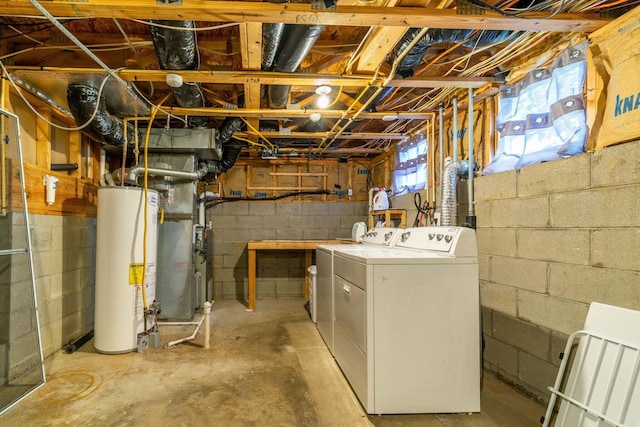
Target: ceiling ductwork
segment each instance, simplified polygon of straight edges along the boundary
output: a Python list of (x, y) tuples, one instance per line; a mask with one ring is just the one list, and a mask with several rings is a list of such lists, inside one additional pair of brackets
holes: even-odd
[[(325, 26), (323, 25), (309, 25), (287, 24), (282, 31), (282, 35), (278, 37), (281, 41), (279, 44), (272, 66), (272, 71), (279, 72), (292, 73), (296, 71), (319, 37)], [(290, 85), (269, 85), (267, 96), (269, 108), (279, 109), (286, 108), (291, 87)], [(311, 3), (314, 9), (335, 9), (335, 3), (315, 0)], [(278, 30), (273, 28), (271, 38), (275, 40), (274, 36)], [(272, 49), (272, 43), (270, 43), (268, 48)], [(262, 54), (266, 57), (265, 53), (270, 54), (270, 52), (266, 52)]]
[[(484, 47), (493, 44), (507, 41), (516, 37), (519, 32), (507, 31), (479, 31), (467, 29), (429, 29), (406, 54), (398, 64), (396, 75), (400, 78), (408, 78), (413, 76), (415, 70), (421, 63), (429, 47), (433, 45), (446, 42), (457, 43), (462, 43), (462, 46), (469, 48)], [(391, 59), (392, 61), (399, 57), (408, 47), (414, 40), (420, 32), (421, 28), (412, 28), (407, 32), (396, 46), (393, 51)], [(367, 111), (375, 111), (377, 105), (383, 102), (388, 98), (395, 89), (394, 87), (385, 87), (370, 104)], [(375, 88), (370, 88), (371, 93), (375, 92)]]
[[(281, 41), (285, 26), (285, 23), (265, 23), (262, 27), (262, 44), (263, 48), (262, 59), (262, 71), (271, 71), (276, 57), (277, 51)], [(283, 3), (289, 3), (289, 0), (264, 0), (273, 3), (279, 4)]]
[[(114, 116), (107, 111), (104, 95), (97, 89), (91, 85), (81, 84), (70, 84), (67, 88), (67, 101), (71, 112), (77, 124), (81, 125), (89, 121), (89, 123), (84, 129), (99, 141), (111, 146), (122, 147), (125, 138), (124, 125), (124, 121)], [(135, 128), (130, 122), (127, 126), (127, 141), (135, 141)], [(138, 134), (138, 140), (141, 140), (141, 134)]]
[[(195, 21), (161, 20), (152, 22), (157, 25), (150, 26), (151, 36), (158, 60), (161, 69), (177, 71), (184, 70), (196, 70), (199, 66), (199, 58), (197, 48), (197, 41), (194, 29), (195, 29)], [(184, 82), (179, 86), (172, 86), (171, 89), (175, 100), (178, 105), (185, 108), (194, 108), (205, 107), (205, 98), (199, 83)], [(207, 127), (209, 121), (208, 117), (193, 116), (189, 118), (189, 127)], [(185, 28), (184, 30), (177, 28)]]
[(208, 160), (200, 162), (199, 167), (208, 169), (208, 173), (215, 174), (224, 173), (234, 165), (239, 157), (244, 144), (239, 141), (233, 139), (233, 134), (239, 130), (243, 123), (243, 119), (236, 117), (227, 117), (221, 126), (216, 136), (217, 144), (222, 145), (222, 155), (220, 160)]

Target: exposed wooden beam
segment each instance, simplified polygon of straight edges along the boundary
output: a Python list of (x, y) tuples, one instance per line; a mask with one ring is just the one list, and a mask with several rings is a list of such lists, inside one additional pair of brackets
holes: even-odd
[(379, 28), (363, 47), (362, 52), (358, 61), (356, 71), (359, 72), (374, 72), (386, 58), (388, 54), (398, 42), (407, 30), (408, 28), (396, 27)]
[[(339, 135), (336, 139), (353, 140), (368, 140), (383, 139), (404, 140), (410, 137), (409, 135), (401, 133), (384, 133), (362, 132), (356, 133), (347, 133)], [(261, 132), (262, 135), (268, 138), (287, 139), (320, 139), (327, 136), (327, 132), (293, 132), (286, 134), (282, 134), (278, 132)], [(255, 135), (253, 132), (241, 132), (236, 135), (245, 137)]]
[[(505, 17), (489, 11), (482, 15), (458, 15), (455, 10), (407, 7), (339, 6), (334, 10), (312, 9), (311, 5), (298, 3), (284, 3), (192, 0), (184, 0), (179, 4), (150, 4), (148, 0), (87, 0), (80, 2), (69, 2), (65, 0), (49, 0), (43, 3), (49, 13), (58, 17), (105, 18), (132, 18), (162, 20), (188, 20), (222, 22), (250, 22), (357, 26), (423, 27), (457, 29), (547, 31), (562, 32), (592, 32), (611, 21), (594, 14), (558, 14), (552, 17), (546, 12), (523, 13), (521, 18)], [(0, 15), (9, 16), (30, 15), (41, 16), (40, 12), (27, 0), (0, 0)]]
[[(294, 74), (256, 71), (188, 71), (179, 71), (184, 81), (213, 84), (223, 84), (227, 85), (252, 83), (269, 85), (274, 84), (288, 84), (294, 86), (315, 88), (320, 85), (339, 86), (357, 88), (369, 85), (380, 86), (384, 80), (383, 76), (373, 80), (371, 76), (365, 75), (336, 76), (332, 75), (304, 74)], [(415, 77), (407, 79), (394, 79), (390, 81), (388, 86), (396, 87), (439, 88), (445, 87), (478, 88), (494, 81), (491, 77), (436, 77)], [(134, 70), (126, 69), (118, 72), (119, 76), (128, 81), (165, 82), (165, 75), (172, 71), (162, 70)], [(88, 73), (105, 74), (104, 70), (100, 69), (67, 68), (55, 67), (28, 67), (12, 66), (7, 68), (11, 71), (20, 70), (55, 73), (75, 73), (84, 74)]]
[[(341, 110), (281, 109), (246, 109), (242, 108), (231, 110), (220, 108), (187, 108), (163, 106), (163, 110), (172, 114), (184, 116), (236, 117), (270, 119), (291, 118), (305, 118), (313, 113), (317, 113), (321, 114), (323, 118), (340, 118), (344, 116), (345, 111)], [(403, 119), (420, 120), (429, 120), (433, 118), (433, 113), (429, 112), (408, 112), (383, 111), (379, 112), (366, 112), (360, 113), (357, 117), (360, 119), (382, 120), (385, 116), (394, 116), (399, 120)], [(353, 114), (347, 114), (345, 118), (349, 118)]]
[(244, 23), (239, 25), (240, 35), (240, 46), (242, 61), (242, 66), (243, 70), (260, 70), (261, 64), (262, 40), (262, 25), (259, 23)]
[[(250, 22), (252, 23), (243, 23), (239, 25), (240, 35), (240, 45), (243, 70), (252, 71), (260, 71), (262, 60), (261, 52), (262, 52), (262, 23)], [(252, 109), (260, 109), (261, 87), (261, 83), (250, 80), (244, 81), (244, 103), (247, 108)], [(252, 117), (249, 121), (250, 125), (255, 128), (259, 128), (259, 119)]]

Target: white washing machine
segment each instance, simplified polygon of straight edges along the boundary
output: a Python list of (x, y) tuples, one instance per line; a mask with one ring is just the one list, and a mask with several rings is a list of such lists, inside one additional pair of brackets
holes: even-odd
[(334, 350), (334, 329), (333, 306), (334, 308), (333, 279), (334, 275), (333, 268), (333, 254), (335, 250), (339, 248), (344, 251), (356, 250), (367, 250), (373, 248), (387, 248), (392, 246), (400, 234), (400, 230), (396, 228), (390, 228), (383, 227), (379, 228), (374, 228), (365, 233), (362, 243), (347, 244), (339, 245), (319, 245), (316, 249), (316, 264), (317, 268), (316, 285), (316, 325), (327, 346), (332, 354)]
[(480, 412), (481, 336), (477, 250), (474, 230), (460, 227), (423, 227), (403, 230), (393, 248), (345, 249), (336, 246), (334, 253), (334, 357), (368, 414)]

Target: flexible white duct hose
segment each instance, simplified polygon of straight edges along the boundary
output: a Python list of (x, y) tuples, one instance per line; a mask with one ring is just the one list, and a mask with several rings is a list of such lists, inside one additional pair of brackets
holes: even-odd
[(456, 193), (458, 174), (460, 162), (451, 160), (451, 158), (447, 158), (442, 178), (441, 213), (441, 226), (457, 226), (457, 206)]

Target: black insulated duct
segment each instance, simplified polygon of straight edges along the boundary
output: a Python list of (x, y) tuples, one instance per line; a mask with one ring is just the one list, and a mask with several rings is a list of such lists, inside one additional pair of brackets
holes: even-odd
[[(152, 21), (160, 26), (154, 25), (150, 26), (151, 35), (160, 68), (164, 70), (196, 70), (199, 66), (199, 59), (197, 49), (197, 41), (195, 32), (187, 29), (195, 29), (195, 21), (169, 20)], [(171, 88), (177, 104), (185, 108), (192, 108), (205, 107), (205, 99), (199, 83), (184, 82), (181, 86)], [(209, 121), (208, 117), (191, 116), (189, 120), (189, 127), (207, 127)], [(186, 28), (184, 30), (174, 28)]]
[(216, 161), (208, 160), (199, 163), (199, 167), (202, 168), (206, 167), (209, 173), (217, 174), (224, 173), (234, 165), (239, 157), (244, 144), (232, 138), (234, 133), (239, 130), (244, 121), (238, 117), (227, 117), (221, 126), (216, 136), (217, 144), (222, 145), (222, 152), (221, 159)]
[[(108, 145), (120, 147), (124, 144), (124, 121), (107, 112), (105, 100), (103, 95), (99, 96), (99, 90), (92, 86), (81, 84), (70, 84), (67, 89), (67, 101), (71, 112), (77, 124), (81, 125), (91, 120), (85, 130), (98, 140)], [(127, 126), (127, 141), (132, 142), (135, 140), (135, 128), (130, 122)], [(143, 140), (140, 133), (139, 133), (139, 141)]]
[[(276, 57), (277, 50), (283, 35), (285, 24), (283, 23), (265, 23), (262, 27), (262, 43), (263, 47), (262, 62), (261, 66), (263, 71), (271, 71)], [(265, 1), (278, 4), (289, 3), (289, 0), (265, 0)]]
[[(273, 65), (273, 71), (280, 72), (292, 73), (296, 71), (319, 37), (325, 26), (323, 25), (308, 25), (286, 24), (281, 37), (282, 41), (279, 45)], [(286, 108), (291, 85), (270, 85), (268, 91), (268, 104), (270, 108)], [(335, 3), (313, 0), (311, 5), (315, 9), (335, 9)]]
[[(435, 44), (446, 42), (458, 43), (462, 42), (462, 46), (469, 48), (482, 47), (496, 43), (507, 41), (516, 37), (520, 33), (506, 30), (482, 31), (474, 33), (475, 30), (463, 29), (429, 29), (417, 42), (413, 47), (402, 59), (398, 64), (396, 74), (400, 78), (408, 78), (413, 76), (415, 70), (421, 62), (425, 55), (428, 48)], [(408, 47), (420, 32), (422, 28), (411, 28), (403, 37), (394, 48), (392, 55), (392, 61), (399, 57)], [(367, 109), (369, 111), (374, 111), (377, 105), (383, 102), (393, 91), (394, 87), (386, 87), (370, 104)], [(370, 88), (371, 93), (375, 92), (375, 88)]]

